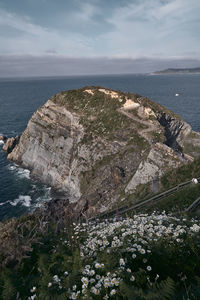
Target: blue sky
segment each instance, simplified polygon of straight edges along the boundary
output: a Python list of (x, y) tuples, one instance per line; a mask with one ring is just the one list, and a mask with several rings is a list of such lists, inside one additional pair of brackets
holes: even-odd
[[(64, 75), (65, 71), (60, 67), (59, 73), (59, 65), (61, 61), (68, 66), (70, 61), (70, 72), (77, 74), (84, 74), (83, 67), (88, 66), (84, 73), (100, 73), (100, 65), (104, 64), (106, 73), (126, 71), (127, 60), (131, 63), (134, 72), (147, 72), (159, 67), (172, 66), (184, 67), (200, 65), (200, 39), (199, 35), (200, 29), (200, 0), (194, 0), (84, 0), (0, 0), (0, 76), (7, 75), (11, 76), (13, 67), (13, 75), (19, 71), (20, 74), (27, 72), (30, 65), (38, 62), (38, 76), (46, 70), (40, 68), (39, 65), (45, 65), (52, 62), (56, 71), (48, 70), (52, 75)], [(78, 71), (76, 63), (81, 67)], [(95, 72), (95, 63), (98, 67)], [(69, 73), (66, 67), (66, 76)], [(126, 72), (131, 72), (128, 67)], [(111, 65), (115, 64), (115, 70)]]

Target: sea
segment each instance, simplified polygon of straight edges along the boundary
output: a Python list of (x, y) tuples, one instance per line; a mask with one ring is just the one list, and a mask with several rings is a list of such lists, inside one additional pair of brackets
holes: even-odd
[[(80, 88), (86, 86), (101, 86), (117, 90), (136, 93), (146, 97), (165, 106), (179, 115), (192, 126), (193, 130), (200, 131), (200, 75), (137, 75), (132, 75), (76, 76), (61, 77), (33, 78), (22, 78), (0, 79), (0, 133), (9, 137), (20, 135), (25, 129), (29, 120), (36, 109), (43, 104), (53, 95), (61, 91)], [(6, 159), (6, 155), (2, 150), (2, 142), (0, 145), (0, 220), (6, 219), (34, 211), (38, 207), (42, 206), (47, 201), (51, 200), (50, 191), (50, 187), (44, 185), (39, 182), (39, 178), (33, 181), (30, 177), (30, 172), (11, 162)]]

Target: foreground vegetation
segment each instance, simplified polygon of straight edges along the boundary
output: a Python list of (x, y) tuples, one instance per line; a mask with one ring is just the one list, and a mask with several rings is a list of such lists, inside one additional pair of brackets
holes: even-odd
[[(50, 209), (0, 223), (0, 299), (4, 300), (27, 299), (32, 300), (77, 299), (100, 300), (104, 299), (123, 300), (172, 300), (200, 300), (200, 219), (184, 214), (184, 208), (199, 196), (200, 189), (198, 184), (183, 189), (155, 204), (144, 208), (140, 212), (122, 216), (118, 213), (112, 218), (85, 223), (74, 223), (71, 213), (67, 210), (65, 202), (59, 201)], [(162, 184), (165, 189), (197, 176), (200, 170), (199, 158), (192, 163), (170, 172), (162, 177)], [(145, 208), (148, 213), (143, 213)]]
[(178, 218), (168, 215), (164, 212), (160, 214), (154, 212), (150, 215), (146, 214), (140, 214), (127, 218), (121, 219), (120, 217), (100, 222), (77, 224), (73, 223), (61, 229), (49, 226), (44, 235), (33, 244), (28, 258), (23, 258), (20, 263), (13, 265), (12, 264), (2, 267), (0, 278), (0, 299), (39, 299), (43, 300), (58, 299), (150, 299), (200, 299), (200, 222), (194, 219), (188, 220), (184, 217)]

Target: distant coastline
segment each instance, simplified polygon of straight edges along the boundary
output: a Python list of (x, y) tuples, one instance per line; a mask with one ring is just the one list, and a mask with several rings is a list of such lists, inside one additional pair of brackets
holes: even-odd
[(176, 74), (200, 74), (200, 67), (196, 67), (198, 68), (169, 68), (164, 70), (152, 72), (151, 75), (159, 75)]

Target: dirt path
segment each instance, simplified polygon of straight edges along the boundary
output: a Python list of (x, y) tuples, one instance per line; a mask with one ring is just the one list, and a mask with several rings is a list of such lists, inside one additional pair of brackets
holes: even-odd
[(158, 127), (156, 125), (152, 124), (151, 123), (147, 121), (141, 120), (126, 110), (122, 108), (119, 108), (117, 111), (121, 113), (134, 121), (140, 123), (140, 124), (148, 126), (148, 128), (142, 129), (137, 132), (150, 143), (152, 143), (152, 137), (151, 139), (148, 135), (149, 132), (156, 131), (158, 130)]

